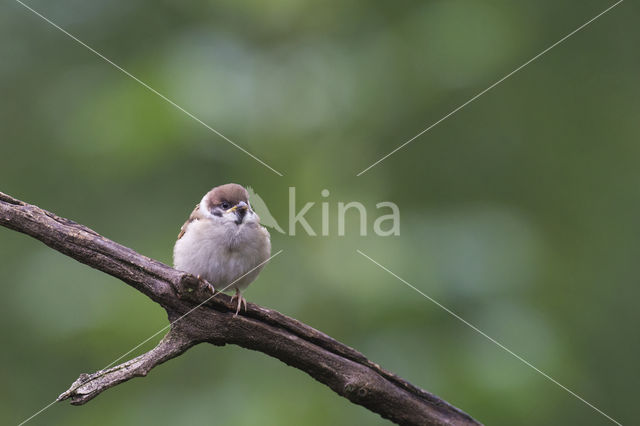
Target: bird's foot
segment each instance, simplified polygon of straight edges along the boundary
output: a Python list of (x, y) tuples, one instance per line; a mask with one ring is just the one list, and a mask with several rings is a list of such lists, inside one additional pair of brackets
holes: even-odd
[(211, 293), (212, 295), (216, 293), (214, 286), (204, 279), (199, 275), (196, 276), (198, 277), (196, 277), (200, 283), (206, 286)]
[(244, 309), (246, 313), (247, 309), (247, 304), (246, 300), (238, 289), (236, 289), (236, 293), (232, 296), (231, 301), (233, 302), (236, 298), (238, 299), (237, 308), (235, 313), (233, 317), (237, 317), (238, 313), (239, 313), (242, 306), (244, 305)]

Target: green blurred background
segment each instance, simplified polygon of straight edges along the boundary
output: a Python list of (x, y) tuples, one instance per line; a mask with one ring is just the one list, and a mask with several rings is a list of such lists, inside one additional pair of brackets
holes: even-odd
[[(286, 175), (279, 177), (12, 0), (0, 5), (0, 190), (69, 218), (168, 264), (177, 232), (196, 202), (210, 187), (231, 181), (255, 187), (283, 228), (288, 224), (288, 186), (296, 186), (298, 203), (317, 202), (307, 218), (319, 233), (321, 190), (329, 189), (331, 237), (272, 234), (274, 250), (285, 249), (246, 292), (248, 300), (282, 311), (364, 352), (370, 359), (454, 404), (488, 425), (610, 425), (608, 420), (355, 252), (358, 248), (469, 321), (619, 421), (628, 424), (638, 420), (639, 340), (640, 168), (639, 6), (627, 1), (364, 175), (357, 173), (613, 3), (606, 1), (440, 1), (211, 2), (32, 0), (28, 4)], [(17, 424), (56, 398), (81, 373), (100, 369), (166, 324), (163, 309), (119, 281), (76, 262), (27, 237), (3, 228), (0, 232), (0, 322), (0, 424)], [(388, 424), (382, 418), (348, 402), (302, 373), (264, 355), (239, 348), (199, 346), (141, 378), (116, 387), (81, 408), (59, 403), (28, 423), (32, 425), (262, 424), (267, 425)], [(346, 237), (338, 237), (335, 219), (338, 201), (362, 201), (369, 210), (370, 233), (378, 201), (396, 201), (401, 211), (400, 237), (359, 236), (357, 215), (348, 216)]]

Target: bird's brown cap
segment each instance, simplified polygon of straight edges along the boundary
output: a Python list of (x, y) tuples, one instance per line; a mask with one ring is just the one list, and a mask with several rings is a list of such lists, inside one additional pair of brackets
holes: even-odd
[(240, 185), (233, 183), (222, 185), (214, 188), (208, 192), (205, 198), (209, 207), (212, 207), (220, 205), (226, 202), (233, 206), (237, 205), (241, 200), (248, 204), (248, 193), (246, 189)]

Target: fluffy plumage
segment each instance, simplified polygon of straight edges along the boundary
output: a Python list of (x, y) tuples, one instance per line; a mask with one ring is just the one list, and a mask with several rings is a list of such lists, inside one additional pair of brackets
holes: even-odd
[(238, 300), (238, 312), (243, 301), (242, 293), (256, 278), (263, 266), (255, 267), (269, 258), (271, 249), (269, 232), (260, 224), (260, 219), (250, 207), (247, 190), (238, 184), (226, 184), (212, 189), (205, 195), (182, 227), (174, 248), (173, 258), (175, 268), (203, 278), (213, 284), (216, 290), (222, 291), (235, 289)]

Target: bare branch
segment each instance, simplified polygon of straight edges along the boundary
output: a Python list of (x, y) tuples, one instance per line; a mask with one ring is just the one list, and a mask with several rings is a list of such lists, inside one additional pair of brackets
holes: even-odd
[(84, 373), (73, 383), (69, 389), (56, 398), (59, 402), (70, 398), (73, 405), (82, 405), (94, 398), (102, 392), (109, 388), (133, 378), (146, 376), (151, 369), (160, 364), (183, 353), (193, 345), (192, 341), (172, 328), (155, 348), (148, 352), (124, 363), (89, 375)]
[(84, 404), (105, 390), (134, 377), (146, 375), (153, 367), (181, 354), (194, 345), (205, 342), (220, 346), (231, 344), (262, 352), (305, 372), (340, 395), (396, 423), (404, 425), (479, 425), (470, 416), (432, 394), (383, 369), (356, 350), (294, 319), (272, 310), (249, 303), (247, 312), (233, 319), (234, 308), (229, 296), (219, 293), (204, 305), (193, 309), (212, 295), (208, 285), (190, 275), (178, 271), (103, 237), (91, 229), (16, 199), (0, 192), (0, 225), (30, 235), (51, 247), (81, 262), (118, 278), (146, 295), (165, 309), (172, 324), (170, 332), (153, 350), (118, 366), (87, 375), (83, 373), (58, 400), (71, 399), (72, 404)]

